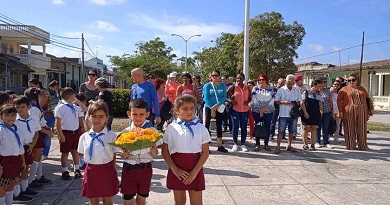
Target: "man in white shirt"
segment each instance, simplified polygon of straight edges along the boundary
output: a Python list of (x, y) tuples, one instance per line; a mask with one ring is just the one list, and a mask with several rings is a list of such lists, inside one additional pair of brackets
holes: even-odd
[(277, 147), (275, 151), (275, 155), (280, 153), (280, 144), (282, 140), (282, 137), (285, 133), (287, 126), (289, 131), (288, 141), (288, 145), (286, 149), (287, 151), (296, 152), (296, 151), (291, 145), (293, 140), (293, 136), (297, 130), (297, 118), (293, 118), (290, 116), (290, 112), (293, 107), (293, 103), (296, 102), (298, 105), (302, 98), (299, 88), (294, 86), (295, 82), (294, 75), (289, 74), (286, 78), (286, 85), (278, 89), (277, 93), (275, 97), (275, 103), (279, 105), (279, 125), (277, 143)]

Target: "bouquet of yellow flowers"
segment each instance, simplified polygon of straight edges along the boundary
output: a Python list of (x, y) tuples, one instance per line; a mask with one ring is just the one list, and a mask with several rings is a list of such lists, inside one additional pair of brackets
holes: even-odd
[(138, 150), (151, 147), (159, 140), (163, 137), (163, 134), (159, 132), (149, 128), (144, 129), (142, 128), (135, 128), (127, 132), (123, 133), (117, 138), (115, 142), (111, 143), (108, 143), (114, 146), (132, 151)]

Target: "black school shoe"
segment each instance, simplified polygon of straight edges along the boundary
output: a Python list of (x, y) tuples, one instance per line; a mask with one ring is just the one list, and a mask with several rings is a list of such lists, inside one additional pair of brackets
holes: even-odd
[(17, 203), (24, 204), (31, 202), (33, 199), (34, 198), (24, 195), (22, 192), (18, 195), (20, 196), (14, 197), (13, 198), (13, 203)]
[(66, 172), (63, 172), (61, 177), (63, 178), (61, 179), (68, 181), (72, 179), (73, 178), (69, 175), (69, 171), (64, 171)]
[(27, 191), (21, 192), (22, 195), (26, 195), (32, 197), (34, 197), (38, 195), (39, 193), (32, 190), (28, 187), (26, 190)]
[(224, 153), (228, 153), (228, 150), (222, 146), (218, 147), (217, 151), (219, 151)]
[(45, 178), (44, 174), (40, 179), (37, 179), (33, 181), (33, 183), (36, 182), (34, 183), (41, 184), (51, 184), (52, 182), (52, 181), (46, 178)]
[(82, 174), (80, 169), (76, 170), (74, 172), (74, 178), (77, 179), (82, 178)]

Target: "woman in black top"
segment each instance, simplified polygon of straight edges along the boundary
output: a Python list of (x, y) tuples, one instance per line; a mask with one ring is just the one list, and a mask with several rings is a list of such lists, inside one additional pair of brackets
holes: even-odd
[(113, 119), (113, 96), (112, 94), (108, 89), (110, 85), (108, 81), (104, 78), (101, 77), (101, 78), (96, 79), (95, 84), (96, 88), (99, 90), (99, 94), (97, 98), (99, 100), (103, 100), (107, 105), (109, 109), (109, 119), (107, 123), (107, 127), (110, 131), (111, 130), (111, 126)]
[(81, 84), (79, 88), (79, 93), (81, 94), (85, 94), (87, 99), (87, 105), (88, 105), (90, 100), (95, 100), (97, 97), (99, 93), (99, 91), (96, 86), (95, 81), (97, 80), (98, 76), (98, 71), (96, 70), (90, 70), (88, 73), (88, 81), (84, 83)]

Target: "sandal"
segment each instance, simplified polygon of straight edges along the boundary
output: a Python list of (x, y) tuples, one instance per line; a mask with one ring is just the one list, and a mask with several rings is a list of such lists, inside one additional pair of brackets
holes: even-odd
[(281, 151), (280, 148), (276, 148), (274, 152), (274, 154), (280, 154)]
[(296, 149), (291, 146), (289, 146), (285, 149), (288, 151), (293, 152), (298, 152), (295, 150)]
[(312, 149), (310, 150), (316, 150), (315, 145), (316, 144), (311, 144), (310, 148)]
[(308, 151), (306, 150), (310, 150), (309, 146), (307, 145), (303, 145), (303, 150)]
[(259, 152), (260, 150), (260, 146), (258, 145), (257, 144), (254, 150), (255, 152)]
[(264, 145), (264, 149), (267, 151), (271, 151), (271, 149), (269, 145)]

